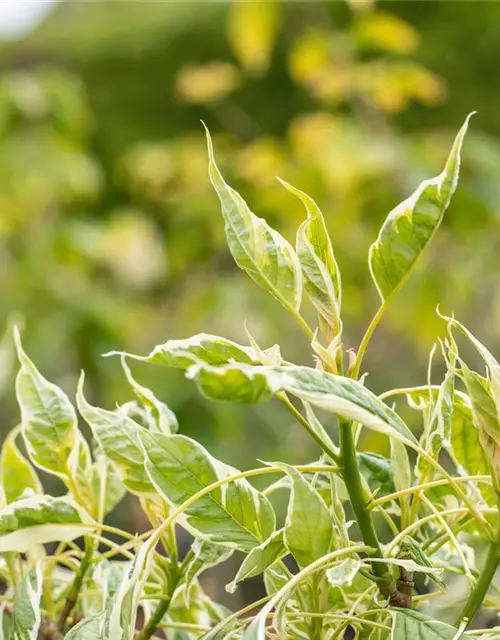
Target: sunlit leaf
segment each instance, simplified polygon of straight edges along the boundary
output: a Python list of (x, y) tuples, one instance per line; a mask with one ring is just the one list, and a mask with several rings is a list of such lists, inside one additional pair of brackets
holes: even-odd
[(43, 489), (36, 473), (29, 461), (25, 458), (19, 450), (16, 443), (16, 438), (19, 433), (19, 429), (15, 429), (7, 435), (2, 446), (0, 461), (0, 466), (1, 488), (7, 503), (11, 503), (23, 494), (27, 488), (37, 494), (43, 493)]
[[(250, 550), (268, 537), (274, 530), (275, 523), (274, 512), (268, 500), (250, 485), (247, 480), (242, 479), (216, 489), (200, 498), (185, 510), (187, 525), (195, 532), (208, 541), (244, 551)], [(145, 467), (154, 485), (170, 504), (178, 506), (204, 488), (224, 477), (236, 473), (236, 470), (226, 467), (211, 457), (202, 446), (192, 439), (179, 435), (168, 435), (146, 431), (141, 431), (140, 438), (146, 458)]]
[[(435, 619), (421, 613), (407, 609), (403, 609), (391, 608), (390, 611), (393, 618), (393, 622), (391, 640), (408, 640), (408, 638), (415, 638), (421, 640), (452, 640), (456, 637), (457, 629)], [(470, 636), (462, 635), (460, 640), (471, 640)]]
[(384, 222), (377, 239), (370, 248), (369, 259), (371, 273), (383, 302), (395, 294), (401, 287), (411, 272), (417, 260), (433, 236), (441, 221), (457, 185), (460, 163), (460, 154), (462, 143), (468, 127), (469, 115), (456, 138), (443, 172), (435, 178), (423, 182), (411, 196), (392, 211)]
[(266, 540), (259, 545), (253, 548), (243, 561), (233, 581), (225, 587), (229, 593), (234, 593), (239, 582), (262, 573), (279, 560), (289, 553), (284, 541), (284, 528), (276, 531)]
[(233, 65), (224, 61), (214, 61), (199, 65), (188, 65), (181, 68), (178, 73), (176, 80), (176, 91), (178, 96), (185, 102), (194, 104), (213, 103), (225, 97), (239, 87), (241, 80), (239, 70)]
[(289, 310), (296, 313), (300, 306), (302, 291), (302, 277), (298, 259), (292, 246), (277, 232), (270, 227), (266, 221), (252, 213), (243, 199), (237, 192), (226, 184), (215, 162), (211, 138), (207, 128), (207, 140), (209, 159), (209, 171), (210, 179), (220, 199), (229, 248), (238, 266), (245, 271), (258, 284), (268, 291)]
[(90, 616), (81, 621), (69, 630), (67, 634), (64, 636), (64, 640), (107, 640), (104, 632), (106, 617), (106, 612), (104, 611), (91, 616)]
[(12, 610), (12, 627), (10, 636), (11, 640), (37, 640), (41, 621), (40, 604), (42, 592), (43, 578), (41, 566), (39, 563), (35, 568), (25, 576), (16, 590)]
[(86, 524), (91, 523), (90, 517), (66, 497), (55, 498), (47, 495), (43, 496), (34, 495), (21, 498), (0, 510), (0, 552), (13, 551), (25, 552), (36, 545), (54, 541), (68, 541), (88, 533), (89, 529)]
[(79, 411), (91, 428), (94, 436), (107, 457), (114, 467), (118, 476), (123, 483), (131, 492), (140, 494), (147, 493), (154, 493), (155, 491), (144, 468), (144, 455), (139, 443), (138, 434), (142, 428), (120, 410), (111, 411), (91, 406), (86, 400), (83, 394), (83, 387), (84, 379), (82, 375), (79, 384), (76, 398)]
[(15, 330), (15, 339), (18, 356), (21, 366), (16, 382), (17, 397), (21, 412), (22, 424), (22, 432), (30, 457), (37, 466), (51, 473), (63, 476), (68, 476), (68, 461), (76, 442), (77, 435), (77, 421), (75, 411), (67, 396), (61, 389), (44, 378), (23, 350), (19, 333)]
[(283, 181), (280, 181), (286, 188), (301, 200), (307, 210), (307, 219), (302, 223), (297, 232), (296, 249), (303, 275), (305, 288), (312, 302), (323, 319), (330, 327), (334, 336), (338, 334), (340, 330), (341, 285), (340, 274), (335, 258), (330, 238), (328, 234), (322, 212), (314, 201), (305, 193)]

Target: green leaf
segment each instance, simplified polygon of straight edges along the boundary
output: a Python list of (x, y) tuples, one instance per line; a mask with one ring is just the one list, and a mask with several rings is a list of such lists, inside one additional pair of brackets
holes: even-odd
[(119, 410), (111, 411), (91, 406), (86, 400), (83, 394), (84, 375), (79, 381), (76, 399), (79, 412), (92, 429), (93, 435), (112, 464), (120, 480), (128, 490), (135, 494), (154, 493), (155, 489), (151, 483), (144, 467), (144, 455), (140, 445), (138, 435), (143, 428), (130, 418), (126, 416), (124, 412)]
[[(186, 522), (190, 529), (208, 541), (244, 551), (250, 550), (271, 535), (275, 527), (275, 518), (273, 509), (267, 498), (252, 487), (248, 481), (244, 479), (220, 487), (205, 495), (192, 504), (185, 512)], [(146, 459), (145, 467), (153, 484), (169, 503), (178, 506), (204, 488), (221, 479), (238, 472), (211, 457), (199, 443), (182, 435), (167, 435), (143, 430), (139, 435)]]
[(351, 558), (346, 558), (339, 563), (328, 569), (326, 573), (327, 580), (332, 587), (336, 587), (351, 586), (354, 579), (361, 567), (361, 562), (359, 559)]
[(18, 428), (11, 431), (7, 436), (3, 443), (0, 457), (0, 482), (6, 503), (10, 503), (14, 501), (23, 494), (26, 488), (36, 494), (43, 494), (43, 489), (39, 479), (35, 471), (30, 463), (22, 454), (15, 443), (20, 430)]
[(191, 551), (193, 555), (187, 565), (185, 566), (183, 578), (186, 586), (185, 591), (187, 601), (186, 603), (189, 607), (189, 599), (190, 589), (193, 583), (199, 575), (208, 569), (217, 565), (227, 560), (233, 554), (233, 550), (219, 545), (215, 545), (204, 541), (195, 539), (191, 547)]
[(377, 239), (370, 248), (369, 263), (371, 274), (383, 302), (394, 295), (403, 285), (421, 254), (428, 244), (439, 226), (457, 185), (459, 172), (461, 148), (468, 126), (470, 114), (456, 137), (443, 172), (435, 178), (423, 182), (412, 195), (395, 208), (388, 216), (381, 229)]
[(226, 586), (227, 593), (235, 593), (238, 583), (248, 578), (259, 575), (265, 571), (278, 560), (279, 560), (289, 553), (284, 541), (284, 529), (277, 530), (267, 539), (259, 545), (253, 548), (243, 561), (233, 581)]
[(104, 629), (106, 618), (106, 612), (104, 611), (86, 618), (70, 629), (64, 637), (64, 640), (106, 640), (106, 636), (104, 634)]
[(40, 603), (42, 592), (43, 579), (41, 565), (37, 564), (36, 568), (28, 573), (23, 579), (15, 592), (12, 613), (12, 627), (10, 636), (11, 640), (37, 640), (41, 620), (40, 607)]
[(288, 465), (279, 462), (272, 465), (282, 469), (290, 478), (292, 485), (287, 515), (284, 530), (284, 541), (287, 548), (292, 554), (301, 569), (331, 551), (336, 537), (328, 507), (316, 490), (306, 481), (298, 471)]
[(209, 177), (221, 203), (228, 245), (237, 265), (246, 272), (255, 282), (268, 291), (291, 312), (297, 313), (300, 307), (302, 292), (302, 276), (299, 261), (292, 246), (277, 232), (268, 225), (266, 221), (252, 213), (243, 199), (237, 192), (226, 184), (215, 162), (212, 142), (208, 129), (206, 129), (209, 163)]
[(280, 179), (284, 187), (300, 199), (306, 208), (307, 218), (298, 229), (296, 243), (296, 250), (302, 271), (306, 291), (319, 314), (330, 327), (334, 335), (338, 335), (340, 328), (341, 284), (340, 273), (335, 258), (330, 238), (328, 234), (322, 212), (312, 198), (303, 192)]
[(166, 404), (159, 400), (149, 388), (144, 387), (137, 382), (132, 375), (131, 371), (126, 362), (126, 358), (122, 356), (121, 363), (129, 383), (138, 399), (150, 413), (153, 419), (153, 423), (159, 431), (166, 433), (174, 433), (178, 431), (178, 422), (175, 415)]
[[(404, 559), (410, 559), (419, 565), (419, 566), (427, 569), (431, 578), (434, 580), (439, 587), (444, 588), (445, 584), (438, 574), (443, 570), (441, 569), (437, 569), (433, 564), (431, 560), (425, 552), (419, 542), (410, 536), (406, 536), (400, 543), (398, 557)], [(413, 571), (422, 571), (418, 567), (417, 569), (413, 569)]]
[(15, 339), (18, 356), (21, 366), (16, 382), (17, 397), (21, 412), (23, 437), (25, 441), (28, 453), (34, 464), (55, 475), (64, 476), (69, 476), (68, 461), (75, 446), (77, 435), (77, 422), (75, 410), (65, 393), (58, 387), (44, 378), (23, 350), (19, 333), (15, 330)]
[(36, 545), (54, 541), (68, 541), (83, 535), (89, 532), (89, 528), (84, 525), (92, 522), (90, 517), (80, 508), (66, 497), (34, 496), (21, 498), (0, 510), (0, 552), (14, 551), (25, 552)]
[(397, 414), (360, 383), (351, 379), (310, 368), (297, 366), (277, 367), (250, 366), (242, 364), (236, 364), (214, 367), (198, 364), (188, 370), (187, 375), (196, 380), (203, 393), (210, 398), (241, 402), (263, 402), (279, 391), (283, 390), (313, 405), (353, 422), (358, 422), (371, 429), (416, 445), (416, 438)]
[(394, 471), (389, 459), (379, 454), (370, 452), (358, 452), (357, 456), (359, 468), (368, 485), (372, 493), (376, 492), (379, 497), (387, 495), (395, 492), (394, 475)]
[[(457, 633), (457, 629), (449, 625), (429, 617), (421, 613), (407, 609), (390, 608), (393, 620), (391, 640), (407, 640), (410, 638), (417, 640), (453, 640)], [(470, 636), (462, 635), (460, 640), (471, 640)]]
[[(255, 353), (252, 348), (240, 345), (232, 341), (218, 336), (203, 333), (179, 340), (169, 340), (164, 344), (156, 346), (147, 357), (121, 352), (111, 352), (105, 355), (121, 355), (123, 363), (123, 357), (128, 357), (145, 362), (154, 363), (169, 367), (185, 369), (199, 362), (214, 366), (218, 366), (234, 362), (240, 362), (250, 364), (257, 362)], [(144, 387), (139, 389), (134, 381), (133, 389), (140, 392), (140, 399), (144, 402)], [(130, 371), (127, 366), (125, 370), (129, 377)], [(148, 395), (152, 393), (147, 389)]]

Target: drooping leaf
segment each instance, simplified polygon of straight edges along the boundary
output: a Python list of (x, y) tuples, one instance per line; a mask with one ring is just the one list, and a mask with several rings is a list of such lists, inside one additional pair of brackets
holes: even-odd
[(68, 541), (88, 533), (89, 529), (85, 524), (91, 523), (91, 518), (80, 508), (66, 497), (57, 497), (33, 495), (19, 499), (0, 510), (0, 552), (14, 551), (25, 552), (36, 545), (54, 541)]
[(377, 496), (384, 496), (395, 492), (394, 475), (394, 471), (389, 459), (379, 454), (371, 452), (358, 452), (357, 456), (359, 468), (369, 487), (372, 493), (377, 493)]
[[(187, 524), (195, 532), (208, 541), (244, 551), (249, 551), (263, 541), (274, 531), (275, 523), (274, 511), (268, 500), (250, 485), (248, 481), (242, 479), (216, 489), (195, 501), (185, 512)], [(142, 431), (140, 437), (146, 460), (145, 467), (152, 482), (162, 496), (172, 505), (178, 506), (201, 490), (215, 482), (236, 472), (212, 458), (198, 442), (181, 435), (171, 435)]]
[[(425, 552), (419, 542), (410, 536), (406, 536), (400, 543), (398, 557), (402, 559), (411, 559), (421, 567), (425, 567), (431, 570), (429, 574), (439, 587), (444, 588), (445, 584), (438, 574), (442, 570), (435, 567), (429, 557)], [(419, 569), (412, 569), (415, 571), (419, 571)]]
[(296, 313), (300, 307), (302, 292), (302, 276), (298, 259), (292, 246), (276, 231), (269, 226), (266, 221), (252, 213), (243, 199), (237, 192), (226, 184), (215, 162), (211, 137), (206, 129), (209, 160), (209, 177), (221, 203), (228, 245), (237, 265), (246, 272), (255, 282), (268, 291), (289, 310)]
[(188, 369), (188, 376), (196, 380), (204, 394), (211, 398), (239, 402), (264, 402), (277, 392), (283, 390), (313, 405), (335, 414), (347, 420), (360, 423), (366, 427), (413, 444), (418, 444), (416, 438), (397, 414), (358, 381), (310, 368), (297, 366), (277, 367), (250, 366), (242, 364), (236, 364), (214, 367), (198, 364)]
[(237, 587), (238, 583), (246, 579), (260, 574), (267, 570), (269, 567), (289, 553), (284, 541), (284, 528), (276, 531), (267, 539), (259, 545), (253, 548), (243, 561), (233, 581), (225, 587), (229, 593), (234, 593)]
[(19, 450), (16, 444), (16, 438), (20, 432), (18, 427), (8, 434), (2, 446), (0, 458), (0, 477), (1, 487), (6, 503), (10, 503), (14, 501), (22, 495), (27, 488), (37, 494), (43, 493), (43, 489), (39, 479), (35, 471), (30, 463), (22, 454)]
[(187, 604), (189, 607), (189, 601), (190, 587), (199, 575), (206, 570), (219, 564), (231, 557), (233, 550), (219, 545), (215, 545), (201, 540), (195, 540), (191, 546), (191, 550), (193, 554), (189, 562), (184, 568), (183, 577), (186, 587), (185, 592), (187, 599)]
[(80, 379), (76, 398), (79, 411), (91, 428), (95, 438), (111, 463), (124, 486), (135, 494), (154, 493), (155, 489), (151, 483), (144, 467), (144, 455), (139, 442), (138, 434), (143, 428), (130, 418), (122, 410), (111, 411), (92, 406), (88, 403), (83, 394), (83, 386), (84, 380), (83, 375)]
[(153, 419), (153, 423), (159, 431), (166, 433), (174, 433), (178, 431), (178, 422), (176, 417), (172, 410), (164, 403), (158, 399), (152, 391), (148, 388), (144, 387), (137, 382), (133, 376), (130, 369), (127, 364), (126, 358), (122, 356), (121, 363), (129, 383), (138, 399), (150, 413)]
[(282, 469), (290, 477), (292, 485), (283, 538), (287, 548), (292, 554), (301, 569), (331, 551), (335, 540), (335, 533), (329, 509), (322, 498), (316, 491), (302, 476), (297, 470), (283, 463), (272, 463)]
[[(393, 618), (393, 622), (391, 640), (407, 640), (410, 638), (421, 640), (453, 640), (457, 633), (457, 629), (437, 620), (416, 611), (405, 609), (391, 608), (390, 611)], [(460, 640), (471, 640), (470, 636), (462, 635)]]
[(41, 620), (40, 603), (42, 591), (43, 579), (41, 565), (37, 564), (36, 568), (31, 571), (25, 576), (16, 590), (12, 610), (12, 626), (10, 636), (11, 640), (37, 640)]
[(22, 426), (22, 432), (29, 456), (36, 465), (49, 472), (61, 476), (68, 476), (68, 460), (76, 443), (77, 433), (77, 422), (75, 410), (65, 393), (61, 389), (44, 378), (23, 350), (19, 334), (16, 329), (15, 336), (17, 352), (21, 367), (16, 380), (16, 393), (21, 412)]
[(287, 189), (301, 200), (307, 210), (307, 219), (302, 223), (297, 232), (296, 249), (303, 275), (305, 288), (312, 302), (323, 319), (330, 327), (334, 335), (338, 335), (340, 328), (341, 286), (340, 273), (335, 258), (330, 238), (328, 234), (322, 212), (314, 201), (308, 195), (284, 181), (279, 180)]
[(326, 575), (329, 584), (333, 587), (338, 587), (351, 586), (353, 581), (361, 566), (361, 561), (356, 558), (347, 558), (327, 570)]
[(388, 216), (381, 229), (377, 240), (370, 246), (369, 261), (371, 274), (383, 302), (396, 293), (403, 285), (421, 254), (428, 244), (439, 226), (457, 185), (460, 165), (460, 154), (463, 140), (467, 131), (470, 114), (456, 137), (443, 172), (435, 178), (423, 182), (411, 196), (395, 208)]

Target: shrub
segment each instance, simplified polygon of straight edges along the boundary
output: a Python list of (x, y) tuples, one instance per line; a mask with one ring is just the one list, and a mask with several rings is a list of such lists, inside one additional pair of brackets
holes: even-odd
[[(500, 366), (489, 352), (460, 322), (449, 316), (447, 337), (437, 342), (447, 369), (441, 385), (431, 383), (432, 349), (427, 382), (422, 386), (390, 390), (376, 397), (361, 378), (363, 358), (373, 332), (439, 226), (457, 184), (461, 149), (469, 119), (458, 134), (442, 174), (421, 184), (413, 194), (390, 213), (369, 253), (369, 268), (382, 302), (356, 351), (344, 359), (340, 274), (321, 211), (310, 197), (283, 181), (283, 186), (302, 201), (308, 215), (298, 231), (295, 249), (262, 219), (253, 214), (239, 194), (226, 184), (215, 162), (208, 130), (209, 176), (221, 202), (229, 248), (238, 266), (276, 298), (298, 323), (311, 344), (315, 367), (296, 365), (283, 359), (278, 345), (263, 350), (248, 333), (249, 347), (207, 333), (164, 343), (145, 356), (118, 354), (135, 399), (111, 410), (94, 407), (85, 399), (83, 374), (76, 395), (76, 408), (93, 432), (90, 447), (78, 428), (77, 411), (64, 392), (41, 375), (14, 334), (20, 365), (16, 387), (22, 422), (4, 441), (1, 462), (3, 508), (0, 513), (1, 574), (7, 585), (2, 601), (3, 626), (15, 638), (119, 639), (186, 638), (263, 640), (267, 637), (334, 639), (353, 632), (356, 638), (450, 640), (461, 637), (484, 602), (500, 561), (500, 541), (497, 503), (500, 492)], [(183, 370), (207, 397), (217, 401), (264, 403), (276, 397), (320, 446), (319, 460), (303, 466), (273, 460), (243, 473), (210, 455), (199, 443), (179, 433), (176, 417), (153, 392), (137, 383), (129, 367), (130, 358)], [(232, 593), (244, 579), (263, 574), (267, 596), (235, 613), (210, 600), (197, 580), (203, 571), (227, 560), (236, 550), (246, 555), (227, 590)], [(106, 517), (127, 491), (137, 497), (152, 526), (144, 535), (134, 535), (105, 524)], [(447, 607), (463, 583), (469, 591), (453, 627), (417, 610), (421, 605), (440, 597)], [(390, 439), (390, 459), (359, 449), (360, 430), (371, 429)], [(405, 400), (423, 417), (423, 432), (418, 440), (389, 402)], [(486, 377), (470, 369), (459, 354), (457, 334), (470, 341), (486, 364)], [(36, 468), (58, 477), (68, 489), (64, 497), (45, 496)], [(303, 289), (317, 311), (318, 332), (311, 328), (300, 312)], [(272, 497), (280, 489), (289, 496), (285, 522), (277, 522)], [(471, 560), (470, 538), (488, 548), (480, 573)], [(176, 528), (183, 528), (195, 538), (185, 557), (179, 557)], [(316, 415), (338, 419), (338, 444)], [(265, 474), (273, 481), (261, 492), (249, 480)], [(483, 630), (474, 636), (496, 637), (493, 631)], [(28, 454), (26, 458), (17, 446), (21, 438)], [(498, 606), (498, 597), (492, 593), (487, 603)]]

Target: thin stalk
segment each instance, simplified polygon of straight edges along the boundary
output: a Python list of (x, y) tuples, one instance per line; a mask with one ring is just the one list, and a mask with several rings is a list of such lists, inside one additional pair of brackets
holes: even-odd
[[(350, 423), (339, 420), (339, 426), (341, 461), (341, 471), (361, 535), (365, 544), (374, 550), (373, 557), (383, 558), (382, 551), (364, 494)], [(372, 563), (372, 569), (381, 593), (387, 599), (393, 604), (399, 604), (397, 587), (387, 566), (382, 563)]]
[(295, 407), (283, 391), (276, 394), (276, 397), (285, 405), (298, 421), (306, 430), (309, 434), (318, 444), (325, 453), (337, 464), (339, 463), (339, 457), (336, 451), (325, 442), (315, 431), (309, 423)]
[(136, 637), (136, 640), (148, 640), (153, 636), (160, 626), (164, 616), (167, 612), (171, 602), (173, 594), (180, 580), (180, 576), (177, 572), (173, 578), (169, 580), (169, 592), (166, 597), (160, 600), (148, 621), (142, 631), (140, 631)]
[(475, 586), (471, 592), (459, 617), (455, 626), (458, 628), (465, 622), (465, 629), (473, 619), (482, 604), (499, 565), (500, 561), (500, 528), (496, 540), (490, 542), (487, 555), (483, 569)]
[(386, 300), (379, 308), (369, 325), (362, 339), (356, 355), (356, 360), (353, 369), (349, 374), (354, 379), (358, 378), (363, 358), (372, 336), (386, 310), (388, 300)]
[(81, 561), (78, 571), (77, 571), (69, 592), (67, 596), (59, 619), (57, 624), (58, 628), (61, 632), (64, 632), (66, 622), (77, 603), (80, 591), (87, 571), (92, 562), (92, 558), (94, 551), (94, 544), (93, 540), (86, 536), (85, 543), (85, 553)]

